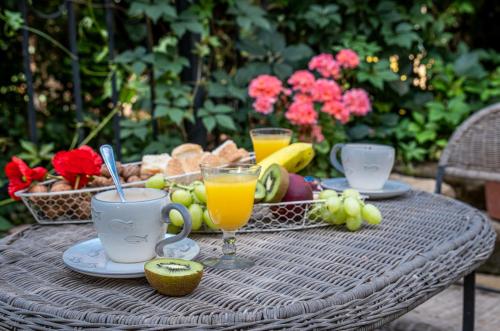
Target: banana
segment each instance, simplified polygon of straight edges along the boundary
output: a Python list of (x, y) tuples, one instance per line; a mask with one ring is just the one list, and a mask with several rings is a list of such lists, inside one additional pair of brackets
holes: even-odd
[(259, 178), (261, 178), (269, 166), (276, 163), (282, 166), (289, 172), (294, 173), (298, 172), (307, 166), (311, 162), (314, 157), (314, 151), (312, 144), (306, 143), (294, 143), (275, 152), (264, 159), (258, 163), (262, 167)]

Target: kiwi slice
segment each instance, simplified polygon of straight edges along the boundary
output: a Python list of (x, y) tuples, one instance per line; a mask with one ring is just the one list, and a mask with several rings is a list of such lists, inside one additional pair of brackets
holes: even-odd
[(280, 202), (285, 195), (288, 189), (289, 183), (289, 176), (287, 170), (283, 167), (278, 164), (272, 164), (265, 172), (262, 178), (262, 183), (263, 183), (266, 194), (264, 201), (269, 203), (273, 203)]
[(264, 185), (259, 181), (257, 181), (256, 188), (254, 196), (254, 202), (257, 203), (261, 201), (265, 198), (266, 194), (266, 191)]
[(145, 275), (150, 285), (160, 293), (169, 296), (183, 296), (189, 294), (195, 290), (201, 280), (203, 273), (203, 266), (199, 263), (182, 259), (164, 258), (156, 258), (144, 264)]

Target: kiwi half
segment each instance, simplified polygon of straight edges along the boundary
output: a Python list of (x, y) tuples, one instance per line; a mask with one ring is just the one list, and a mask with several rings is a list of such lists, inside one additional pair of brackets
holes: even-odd
[(160, 293), (169, 296), (175, 296), (175, 297), (187, 295), (194, 291), (198, 285), (203, 275), (203, 266), (199, 263), (182, 259), (164, 258), (156, 258), (144, 264), (145, 275), (150, 285)]
[(280, 202), (285, 195), (288, 189), (289, 183), (289, 176), (287, 170), (283, 167), (278, 164), (272, 164), (265, 172), (262, 178), (262, 183), (266, 192), (266, 195), (264, 199), (265, 202), (272, 203)]
[(254, 196), (254, 202), (257, 203), (261, 201), (265, 198), (266, 194), (266, 191), (264, 185), (259, 181), (257, 181), (256, 188)]

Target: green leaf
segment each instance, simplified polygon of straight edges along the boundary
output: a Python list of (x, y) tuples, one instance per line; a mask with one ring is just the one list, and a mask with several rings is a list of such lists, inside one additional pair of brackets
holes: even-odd
[(261, 57), (266, 55), (266, 49), (256, 42), (248, 39), (243, 39), (241, 42), (237, 43), (237, 48), (241, 51), (246, 52), (254, 56)]
[(432, 131), (425, 130), (417, 134), (416, 137), (417, 142), (421, 144), (424, 143), (428, 141), (433, 141), (436, 137), (436, 132)]
[(6, 9), (5, 11), (4, 9), (5, 20), (6, 24), (10, 26), (13, 30), (19, 30), (22, 26), (24, 23), (24, 21), (22, 17), (20, 12), (16, 12), (10, 11)]
[(330, 151), (330, 145), (327, 140), (323, 140), (322, 142), (318, 144), (314, 144), (314, 149), (320, 154), (325, 155), (329, 153)]
[(237, 87), (233, 85), (229, 85), (227, 88), (227, 90), (231, 96), (232, 96), (242, 101), (245, 101), (247, 97), (247, 93), (246, 89), (240, 88)]
[(158, 105), (155, 107), (154, 118), (160, 118), (168, 115), (169, 111), (169, 107), (168, 107), (164, 105)]
[(203, 123), (208, 132), (212, 132), (216, 125), (216, 119), (212, 116), (205, 116), (207, 117), (203, 117), (202, 120)]
[(210, 97), (225, 97), (227, 93), (227, 90), (225, 86), (221, 84), (210, 82), (207, 87), (208, 93)]
[(455, 60), (453, 66), (455, 73), (459, 76), (465, 76), (473, 78), (481, 78), (485, 76), (486, 72), (483, 67), (479, 61), (479, 57), (477, 52), (472, 52), (463, 54)]
[(184, 112), (182, 109), (176, 108), (171, 108), (168, 113), (171, 120), (178, 125), (179, 125), (182, 123), (184, 116)]
[(140, 61), (137, 61), (132, 64), (132, 68), (133, 72), (137, 75), (141, 75), (144, 71), (146, 68), (146, 64)]
[(225, 128), (232, 130), (236, 130), (236, 128), (235, 124), (233, 120), (230, 116), (217, 114), (219, 115), (215, 115), (216, 120), (218, 124)]
[(146, 127), (140, 127), (133, 130), (133, 135), (134, 135), (140, 139), (140, 140), (144, 141), (147, 135), (148, 131)]
[(6, 231), (10, 230), (13, 226), (7, 219), (2, 216), (0, 216), (0, 231)]
[(214, 108), (214, 113), (229, 113), (233, 111), (233, 108), (229, 106), (220, 104), (222, 105), (216, 105)]
[(31, 142), (24, 140), (20, 140), (21, 147), (30, 154), (35, 155), (37, 154), (37, 148), (35, 144)]
[(417, 123), (421, 125), (423, 125), (425, 122), (425, 117), (421, 113), (414, 111), (413, 113), (412, 111), (412, 116)]
[(50, 143), (46, 144), (43, 144), (40, 149), (39, 154), (42, 156), (50, 156), (52, 151), (53, 151), (54, 147), (54, 143)]
[(273, 67), (273, 69), (275, 73), (279, 78), (284, 79), (288, 77), (292, 74), (293, 70), (293, 69), (290, 65), (283, 63), (275, 63)]
[(358, 124), (350, 129), (349, 131), (349, 135), (352, 139), (356, 140), (360, 140), (364, 139), (370, 135), (371, 129), (370, 127), (364, 124)]
[(298, 45), (293, 45), (286, 47), (285, 51), (283, 53), (285, 60), (293, 62), (302, 60), (303, 59), (309, 58), (312, 56), (313, 52), (310, 47), (304, 44), (296, 44)]

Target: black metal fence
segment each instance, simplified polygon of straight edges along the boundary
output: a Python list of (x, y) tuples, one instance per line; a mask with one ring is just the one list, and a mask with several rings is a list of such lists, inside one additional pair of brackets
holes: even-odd
[[(44, 13), (29, 6), (27, 0), (20, 0), (19, 5), (22, 16), (26, 25), (30, 24), (27, 15), (32, 14), (43, 19), (54, 19), (66, 15), (68, 27), (68, 41), (71, 58), (73, 89), (73, 101), (75, 105), (75, 117), (79, 142), (83, 139), (84, 133), (82, 128), (84, 111), (82, 96), (79, 58), (77, 44), (77, 16), (76, 7), (82, 1), (72, 0), (63, 0), (57, 10), (51, 13)], [(22, 34), (22, 44), (23, 66), (27, 87), (28, 100), (27, 107), (27, 115), (30, 140), (36, 144), (38, 140), (36, 121), (36, 111), (34, 99), (33, 75), (30, 66), (29, 43), (29, 29), (24, 28)], [(179, 52), (181, 56), (186, 57), (191, 65), (181, 73), (181, 81), (186, 82), (192, 82), (197, 80), (196, 74), (197, 68), (200, 64), (198, 58), (192, 52), (195, 42), (200, 39), (198, 35), (187, 32), (181, 39), (179, 45)], [(113, 62), (116, 53), (115, 42), (115, 16), (116, 6), (112, 0), (103, 0), (103, 3), (93, 3), (92, 5), (105, 11), (106, 26), (108, 37), (109, 61)], [(196, 117), (196, 110), (201, 106), (204, 90), (198, 90), (197, 94), (193, 96), (195, 112), (195, 123), (185, 122), (188, 139), (202, 145), (206, 145), (206, 132), (201, 122)], [(149, 68), (149, 79), (151, 102), (152, 129), (153, 139), (157, 136), (158, 127), (157, 122), (154, 118), (155, 104), (155, 81), (153, 73), (153, 63)], [(121, 160), (120, 126), (121, 112), (117, 112), (113, 119), (114, 143), (117, 155)], [(118, 95), (116, 77), (114, 70), (111, 74), (111, 104), (113, 109), (118, 106)], [(147, 41), (148, 51), (152, 50), (154, 39), (150, 21), (146, 17), (147, 31)], [(189, 5), (187, 0), (176, 1), (177, 10), (182, 11)]]

